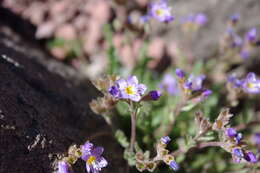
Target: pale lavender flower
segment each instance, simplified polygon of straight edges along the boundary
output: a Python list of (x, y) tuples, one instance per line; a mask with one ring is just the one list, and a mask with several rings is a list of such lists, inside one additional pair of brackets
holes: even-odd
[(243, 50), (240, 52), (240, 56), (244, 59), (248, 59), (250, 56), (250, 52), (246, 50)]
[(208, 21), (208, 20), (207, 16), (203, 13), (198, 13), (195, 17), (194, 22), (198, 24), (199, 25), (203, 25), (207, 23)]
[(202, 89), (202, 84), (206, 77), (205, 75), (193, 76), (195, 75), (190, 75), (187, 81), (187, 84), (190, 84), (188, 85), (192, 91), (197, 91)]
[(159, 86), (160, 88), (164, 90), (171, 95), (177, 95), (179, 93), (178, 84), (176, 80), (173, 75), (169, 74), (165, 74), (167, 75), (164, 75), (163, 79)]
[(129, 76), (127, 80), (123, 79), (120, 79), (116, 81), (114, 86), (110, 87), (109, 91), (111, 95), (117, 98), (122, 99), (129, 99), (133, 101), (137, 102), (141, 100), (141, 97), (145, 92), (147, 88), (144, 84), (139, 84), (136, 76)]
[(88, 173), (100, 173), (98, 172), (102, 170), (101, 169), (107, 166), (108, 164), (105, 158), (101, 156), (104, 150), (103, 147), (98, 147), (94, 148), (93, 144), (89, 142), (87, 142), (81, 147), (82, 157), (81, 157), (85, 162), (86, 160), (86, 169)]
[(249, 72), (247, 76), (243, 81), (242, 86), (244, 91), (248, 93), (255, 94), (259, 94), (260, 92), (260, 80), (256, 78), (256, 77), (255, 73), (251, 72), (250, 73)]
[(260, 146), (260, 133), (255, 133), (254, 136), (254, 141), (257, 146)]
[(172, 139), (168, 136), (165, 136), (160, 139), (160, 140), (162, 143), (167, 145), (171, 140)]
[(196, 25), (201, 26), (205, 25), (208, 21), (208, 20), (207, 16), (203, 13), (200, 13), (196, 14), (192, 14), (186, 17), (181, 20), (181, 23), (185, 24), (189, 23), (187, 24), (192, 24)]
[(248, 161), (249, 162), (254, 163), (258, 162), (258, 160), (256, 156), (253, 152), (249, 151), (250, 152), (246, 152), (244, 156), (244, 159)]
[(176, 162), (173, 160), (172, 160), (169, 165), (170, 165), (171, 168), (175, 171), (179, 170), (179, 165), (176, 163), (178, 162)]
[(70, 165), (66, 162), (65, 161), (61, 161), (59, 162), (58, 163), (58, 169), (57, 173), (72, 173), (70, 169)]
[(157, 20), (161, 22), (172, 22), (170, 21), (174, 20), (174, 18), (171, 13), (171, 7), (168, 6), (168, 1), (166, 0), (160, 0), (159, 2), (155, 2), (150, 4), (149, 15)]
[(256, 41), (257, 33), (257, 29), (255, 28), (250, 29), (248, 32), (247, 31), (245, 38), (246, 36), (246, 40), (248, 40), (250, 42), (255, 42)]

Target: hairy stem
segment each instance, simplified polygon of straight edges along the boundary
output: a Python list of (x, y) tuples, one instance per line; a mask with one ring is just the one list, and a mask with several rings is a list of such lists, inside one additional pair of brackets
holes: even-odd
[(215, 142), (207, 142), (199, 143), (195, 146), (191, 147), (187, 150), (185, 150), (181, 148), (178, 150), (170, 154), (174, 155), (172, 156), (177, 156), (183, 153), (186, 153), (196, 149), (200, 149), (208, 147), (221, 147), (223, 143), (221, 142), (213, 141)]
[(138, 109), (136, 109), (132, 111), (131, 114), (131, 135), (130, 148), (130, 152), (133, 152), (134, 150), (134, 146), (136, 139), (136, 123), (137, 113)]

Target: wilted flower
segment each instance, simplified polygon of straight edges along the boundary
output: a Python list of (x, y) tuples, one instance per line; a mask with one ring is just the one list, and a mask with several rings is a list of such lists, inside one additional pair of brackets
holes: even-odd
[(171, 13), (171, 7), (168, 6), (168, 1), (166, 0), (160, 0), (159, 2), (155, 2), (150, 4), (149, 15), (150, 16), (161, 22), (172, 22), (170, 21), (174, 20), (174, 18)]
[(257, 94), (260, 93), (260, 80), (256, 78), (256, 77), (255, 73), (251, 72), (250, 72), (244, 80), (242, 86), (245, 92), (253, 94)]
[(70, 169), (70, 165), (66, 162), (65, 161), (61, 161), (59, 162), (58, 163), (58, 169), (57, 173), (72, 173)]
[(145, 92), (147, 88), (146, 87), (144, 84), (139, 84), (136, 76), (130, 76), (127, 80), (124, 79), (120, 79), (115, 82), (115, 85), (110, 87), (109, 89), (109, 93), (114, 97), (120, 99), (129, 99), (133, 101), (137, 102), (141, 100), (141, 97)]
[(103, 147), (98, 147), (94, 148), (93, 144), (89, 142), (86, 142), (81, 148), (82, 153), (82, 157), (81, 157), (85, 162), (86, 160), (86, 168), (88, 173), (98, 173), (102, 168), (106, 167), (108, 163), (107, 162), (105, 158), (101, 156), (103, 152)]

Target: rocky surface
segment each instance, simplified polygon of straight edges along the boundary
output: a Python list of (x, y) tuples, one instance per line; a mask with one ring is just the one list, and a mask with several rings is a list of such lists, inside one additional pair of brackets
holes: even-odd
[[(38, 47), (34, 42), (24, 41), (25, 34), (21, 38), (19, 34), (14, 32), (10, 24), (17, 26), (14, 30), (20, 30), (22, 34), (28, 26), (17, 25), (20, 21), (8, 16), (8, 21), (0, 21), (0, 124), (0, 172), (25, 173), (47, 173), (56, 171), (57, 161), (61, 155), (65, 154), (69, 146), (73, 144), (81, 145), (87, 140), (91, 140), (94, 144), (103, 146), (105, 149), (104, 157), (109, 161), (109, 166), (102, 171), (105, 172), (124, 172), (125, 164), (122, 158), (123, 153), (120, 147), (113, 138), (110, 128), (100, 116), (96, 115), (89, 109), (88, 103), (98, 94), (91, 83), (73, 69), (56, 61)], [(75, 172), (85, 172), (85, 165), (81, 162), (75, 166)], [(32, 35), (34, 30), (30, 30)]]

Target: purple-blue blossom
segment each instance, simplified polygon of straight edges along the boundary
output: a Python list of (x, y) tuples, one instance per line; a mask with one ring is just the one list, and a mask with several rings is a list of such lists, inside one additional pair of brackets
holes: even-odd
[(152, 90), (154, 91), (150, 91), (149, 94), (149, 95), (151, 99), (152, 100), (156, 101), (157, 100), (161, 97), (161, 92), (157, 90)]
[(144, 84), (139, 84), (138, 80), (136, 76), (129, 76), (127, 80), (123, 79), (120, 79), (115, 82), (115, 85), (110, 87), (109, 89), (109, 93), (113, 96), (119, 99), (128, 99), (137, 102), (141, 100), (141, 97), (145, 92), (147, 88)]
[(232, 152), (232, 154), (234, 162), (239, 163), (244, 156), (243, 151), (242, 149), (238, 148), (234, 148)]
[(249, 151), (250, 152), (246, 152), (244, 156), (244, 159), (248, 161), (249, 162), (254, 163), (258, 162), (258, 160), (256, 156), (253, 152)]
[(225, 131), (227, 136), (231, 138), (236, 136), (237, 135), (237, 131), (233, 128), (227, 128), (229, 129), (225, 129), (227, 130)]
[(184, 78), (185, 76), (185, 72), (181, 69), (177, 68), (175, 71), (175, 72), (178, 78), (179, 77), (180, 78)]
[(57, 173), (72, 173), (70, 169), (70, 165), (66, 162), (65, 161), (61, 161), (59, 162), (58, 163), (58, 169)]
[(230, 20), (232, 24), (236, 24), (239, 20), (240, 18), (240, 14), (238, 13), (236, 13), (230, 16)]
[(174, 19), (174, 18), (171, 13), (171, 8), (172, 7), (168, 6), (168, 1), (166, 0), (159, 0), (161, 1), (151, 3), (149, 6), (149, 14), (148, 12), (149, 16), (150, 16), (155, 19), (161, 22), (168, 22), (166, 23), (173, 21)]
[(98, 147), (94, 148), (93, 144), (89, 142), (87, 142), (81, 147), (82, 157), (81, 157), (86, 163), (86, 169), (88, 173), (98, 173), (103, 168), (107, 166), (108, 164), (108, 163), (104, 157), (102, 157), (102, 154), (104, 150), (103, 147)]
[(175, 171), (179, 170), (179, 166), (178, 163), (173, 160), (172, 160), (169, 164), (171, 168)]
[(162, 143), (167, 145), (171, 140), (172, 139), (168, 136), (165, 136), (160, 139), (160, 140)]
[(260, 146), (260, 133), (255, 133), (253, 137), (254, 141), (257, 146)]

